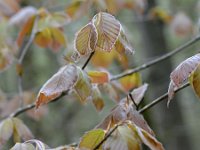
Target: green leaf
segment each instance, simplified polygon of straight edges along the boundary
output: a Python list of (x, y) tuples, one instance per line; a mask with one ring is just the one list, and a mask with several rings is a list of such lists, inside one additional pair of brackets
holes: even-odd
[[(89, 149), (91, 150), (95, 148), (103, 139), (105, 135), (105, 134), (104, 130), (100, 129), (94, 129), (96, 130), (92, 130), (86, 133), (81, 139), (81, 140), (79, 144), (79, 148), (84, 149)], [(101, 146), (99, 149), (100, 150), (102, 150)]]

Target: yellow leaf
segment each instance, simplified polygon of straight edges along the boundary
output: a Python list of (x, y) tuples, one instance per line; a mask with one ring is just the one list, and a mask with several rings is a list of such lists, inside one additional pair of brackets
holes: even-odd
[(200, 64), (198, 64), (197, 69), (196, 67), (195, 71), (191, 72), (193, 73), (191, 74), (189, 79), (190, 83), (190, 84), (198, 97), (200, 98), (200, 83), (199, 85), (200, 81)]
[(113, 135), (109, 137), (105, 142), (103, 146), (103, 149), (116, 150), (141, 150), (141, 143), (140, 139), (137, 135), (137, 132), (136, 132), (132, 130), (125, 124), (121, 125), (119, 125), (116, 130), (111, 134)]
[(110, 52), (112, 49), (114, 45), (117, 40), (120, 33), (121, 27), (121, 26), (118, 20), (115, 19), (115, 17), (109, 14), (104, 12), (101, 12), (99, 13), (93, 17), (92, 21), (93, 21), (97, 29), (98, 34), (98, 38), (96, 48), (100, 50), (107, 51), (105, 52)]
[[(95, 148), (99, 143), (100, 142), (102, 141), (105, 135), (105, 134), (104, 130), (100, 129), (94, 129), (96, 130), (92, 130), (86, 133), (82, 138), (79, 144), (79, 148), (83, 149), (87, 149), (91, 150)], [(97, 150), (102, 150), (102, 147), (101, 147)]]
[(98, 88), (99, 87), (93, 87), (92, 92), (92, 101), (94, 105), (97, 110), (97, 111), (101, 111), (102, 110), (104, 106), (104, 102), (102, 98), (101, 94)]
[(2, 148), (2, 147), (8, 139), (12, 136), (13, 132), (13, 123), (11, 119), (12, 118), (7, 118), (9, 119), (2, 120), (0, 124), (0, 148)]
[(72, 88), (77, 81), (78, 77), (78, 74), (76, 66), (72, 64), (70, 64), (63, 67), (47, 81), (40, 90), (36, 101), (36, 108), (43, 104), (45, 104), (53, 100), (62, 94), (62, 93), (67, 91)]
[(87, 99), (90, 95), (91, 97), (92, 92), (91, 94), (92, 90), (90, 89), (92, 89), (91, 84), (90, 82), (87, 74), (79, 68), (78, 69), (79, 74), (78, 79), (75, 85), (74, 84), (74, 89), (79, 98), (82, 103), (84, 103)]
[(107, 73), (106, 72), (96, 71), (88, 71), (88, 74), (90, 78), (92, 83), (96, 83), (101, 84), (109, 82), (109, 78)]
[(91, 60), (91, 62), (94, 66), (98, 67), (102, 67), (107, 68), (113, 61), (115, 57), (115, 53), (116, 52), (112, 51), (109, 53), (102, 51), (96, 50)]
[(141, 77), (140, 73), (135, 73), (129, 76), (126, 76), (119, 79), (119, 81), (125, 90), (128, 91), (133, 90), (131, 89), (136, 88), (140, 86), (141, 84)]
[(18, 139), (19, 141), (18, 137), (23, 140), (25, 140), (23, 141), (29, 140), (33, 138), (33, 136), (30, 130), (29, 129), (20, 119), (16, 118), (12, 118), (14, 131), (15, 131), (14, 133), (14, 137), (17, 137), (17, 141), (14, 142), (19, 142)]
[(86, 55), (92, 52), (93, 51), (94, 51), (96, 45), (97, 39), (97, 32), (95, 27), (93, 23), (91, 22), (89, 23), (81, 29), (76, 33), (75, 44), (76, 49), (79, 53), (81, 55)]

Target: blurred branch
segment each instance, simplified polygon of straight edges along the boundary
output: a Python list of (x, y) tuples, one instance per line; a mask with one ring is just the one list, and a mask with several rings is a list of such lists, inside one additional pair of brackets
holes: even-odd
[[(160, 102), (166, 99), (167, 97), (168, 99), (168, 92), (166, 92), (166, 93), (157, 98), (148, 104), (144, 106), (144, 107), (139, 110), (139, 113), (143, 113), (145, 111), (149, 109)], [(186, 83), (179, 88), (174, 91), (176, 93), (181, 90), (189, 86), (190, 85), (188, 81), (187, 83)]]
[(177, 53), (182, 51), (193, 44), (200, 40), (200, 35), (199, 35), (195, 37), (189, 41), (177, 48), (170, 52), (159, 57), (158, 58), (143, 64), (144, 65), (139, 66), (135, 68), (124, 72), (119, 74), (112, 77), (111, 77), (110, 81), (116, 80), (125, 76), (131, 75), (132, 74), (143, 70), (152, 66), (153, 65), (154, 65), (169, 58), (174, 55), (177, 54)]
[(22, 67), (22, 63), (26, 54), (32, 43), (35, 37), (37, 25), (38, 19), (38, 17), (36, 17), (34, 22), (31, 34), (28, 41), (25, 45), (23, 43), (21, 47), (22, 48), (24, 49), (21, 50), (22, 52), (19, 58), (17, 64), (18, 62), (17, 66), (19, 70), (17, 70), (18, 78), (18, 88), (20, 99), (20, 105), (22, 108), (23, 104), (23, 92), (22, 79), (23, 71)]

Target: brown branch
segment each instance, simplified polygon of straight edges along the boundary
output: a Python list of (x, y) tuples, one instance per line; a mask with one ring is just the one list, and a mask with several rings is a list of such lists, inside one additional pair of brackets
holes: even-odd
[(116, 80), (125, 76), (131, 75), (132, 74), (143, 70), (150, 67), (151, 66), (156, 64), (167, 59), (176, 54), (177, 54), (177, 53), (182, 51), (196, 42), (200, 40), (200, 35), (199, 35), (195, 37), (189, 41), (177, 48), (170, 52), (159, 57), (158, 58), (143, 64), (144, 65), (139, 66), (135, 68), (124, 72), (114, 76), (110, 79), (111, 81)]
[[(139, 110), (139, 113), (143, 113), (145, 111), (149, 109), (160, 102), (166, 99), (167, 97), (168, 99), (168, 93), (166, 93), (162, 95), (154, 100), (148, 104), (144, 106), (144, 107)], [(187, 83), (186, 83), (179, 88), (174, 91), (176, 93), (181, 90), (189, 86), (190, 85), (188, 81)]]

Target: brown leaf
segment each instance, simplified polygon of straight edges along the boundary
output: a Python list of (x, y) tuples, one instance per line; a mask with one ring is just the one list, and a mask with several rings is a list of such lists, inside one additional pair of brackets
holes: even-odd
[(19, 11), (20, 7), (17, 1), (15, 0), (1, 0), (0, 3), (0, 12), (4, 15), (8, 17), (12, 16), (13, 15), (18, 11)]
[(173, 96), (174, 95), (174, 91), (177, 87), (178, 88), (187, 80), (190, 75), (197, 67), (200, 62), (200, 54), (197, 54), (187, 59), (178, 65), (175, 70), (171, 73), (170, 78), (171, 79), (168, 91), (168, 105), (169, 103), (169, 102)]
[(76, 34), (75, 41), (75, 45), (76, 49), (79, 53), (81, 55), (87, 55), (91, 53), (95, 49), (97, 41), (97, 31), (93, 23), (91, 22), (89, 23), (81, 29)]
[(141, 86), (135, 89), (131, 92), (133, 98), (136, 104), (139, 105), (144, 96), (145, 93), (148, 87), (148, 84), (144, 83), (146, 84), (144, 84)]
[(118, 20), (115, 19), (115, 17), (109, 14), (104, 12), (101, 12), (99, 13), (93, 17), (92, 21), (93, 21), (97, 29), (98, 34), (98, 38), (96, 47), (97, 49), (105, 51), (110, 52), (115, 44), (119, 36), (121, 28), (121, 26)]
[(13, 123), (11, 118), (7, 118), (9, 119), (6, 119), (2, 121), (1, 120), (0, 127), (0, 148), (2, 148), (2, 147), (8, 139), (12, 136), (13, 132)]
[(78, 77), (78, 74), (76, 66), (72, 64), (70, 64), (63, 67), (47, 81), (43, 86), (39, 92), (38, 97), (36, 101), (36, 107), (38, 108), (40, 105), (45, 104), (53, 100), (61, 95), (62, 93), (67, 91), (71, 89), (77, 81)]
[(136, 126), (135, 127), (136, 129), (139, 137), (141, 138), (142, 142), (146, 145), (152, 150), (164, 150), (164, 148), (162, 144), (153, 136), (149, 134), (149, 133), (142, 129)]
[[(12, 118), (14, 131), (15, 131), (14, 134), (18, 134), (13, 136), (16, 137), (14, 136), (18, 137), (18, 136), (23, 140), (25, 140), (23, 141), (29, 140), (33, 138), (33, 136), (30, 130), (29, 129), (20, 119), (16, 118)], [(14, 142), (18, 142), (20, 141), (16, 141)]]

